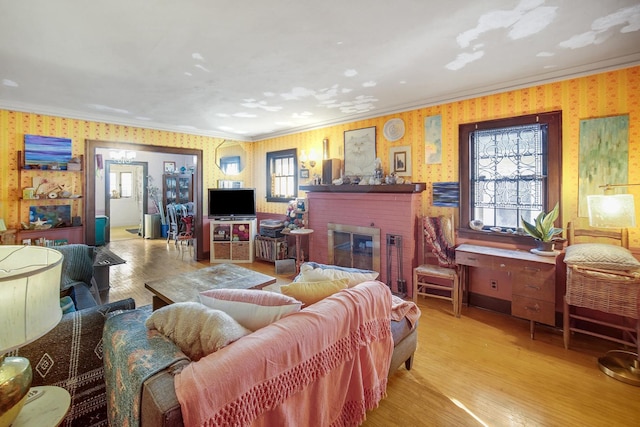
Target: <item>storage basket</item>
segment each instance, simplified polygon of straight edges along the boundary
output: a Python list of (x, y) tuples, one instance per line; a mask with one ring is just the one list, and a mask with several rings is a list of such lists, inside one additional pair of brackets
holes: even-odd
[(582, 307), (632, 318), (638, 320), (638, 295), (640, 291), (640, 275), (635, 275), (624, 272), (619, 273), (590, 270), (574, 266), (567, 266), (566, 299), (569, 305)]

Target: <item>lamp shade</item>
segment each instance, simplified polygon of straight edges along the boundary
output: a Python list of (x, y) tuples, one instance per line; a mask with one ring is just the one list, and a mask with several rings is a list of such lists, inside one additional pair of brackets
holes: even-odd
[(635, 227), (635, 208), (633, 195), (629, 194), (617, 194), (615, 195), (593, 195), (587, 196), (589, 223), (591, 227), (612, 228), (622, 228)]
[(62, 316), (62, 311), (60, 307), (60, 284), (63, 256), (61, 252), (49, 248), (36, 246), (0, 246), (0, 355), (22, 346), (37, 339), (49, 331), (58, 324)]

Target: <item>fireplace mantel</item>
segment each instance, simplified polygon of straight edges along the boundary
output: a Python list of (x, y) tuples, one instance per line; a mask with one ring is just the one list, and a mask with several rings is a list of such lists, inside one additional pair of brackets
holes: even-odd
[(425, 191), (426, 187), (426, 183), (414, 183), (410, 184), (392, 184), (370, 185), (354, 185), (350, 184), (346, 185), (303, 185), (299, 187), (302, 190), (308, 192), (332, 192), (355, 193), (419, 193)]

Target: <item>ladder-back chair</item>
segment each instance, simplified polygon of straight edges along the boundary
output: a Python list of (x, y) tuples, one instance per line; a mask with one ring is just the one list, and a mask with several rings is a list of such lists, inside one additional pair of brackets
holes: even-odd
[(460, 317), (462, 304), (462, 293), (459, 269), (455, 262), (455, 228), (452, 216), (442, 216), (434, 217), (424, 216), (422, 222), (423, 264), (413, 269), (413, 301), (419, 296), (450, 300), (453, 305), (453, 312), (456, 317)]
[[(614, 350), (599, 359), (600, 369), (608, 375), (631, 384), (640, 385), (640, 342), (638, 338), (640, 334), (640, 272), (624, 267), (636, 262), (632, 255), (626, 251), (615, 250), (617, 245), (628, 250), (628, 229), (613, 229), (591, 228), (584, 226), (582, 220), (573, 220), (567, 227), (568, 245), (566, 258), (567, 268), (566, 293), (564, 298), (563, 327), (563, 337), (565, 349), (569, 347), (572, 331), (597, 337), (635, 348), (636, 352)], [(632, 322), (623, 322), (615, 323), (575, 312), (576, 306), (633, 319)], [(607, 251), (608, 246), (578, 247), (577, 243), (602, 243), (615, 246)], [(601, 326), (620, 331), (620, 334), (607, 335), (597, 329)], [(587, 324), (592, 327), (586, 330)]]

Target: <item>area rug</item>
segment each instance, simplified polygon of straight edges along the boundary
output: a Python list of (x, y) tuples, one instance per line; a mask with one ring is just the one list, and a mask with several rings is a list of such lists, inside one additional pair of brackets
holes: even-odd
[(120, 310), (131, 310), (135, 308), (134, 299), (127, 299), (63, 315), (60, 323), (51, 331), (39, 339), (18, 350), (19, 355), (30, 359), (33, 371), (33, 379), (32, 386), (53, 385), (65, 388), (71, 395), (72, 405), (62, 425), (73, 427), (108, 427), (106, 394), (103, 363), (102, 329), (108, 313)]
[(126, 229), (126, 231), (132, 234), (139, 234), (139, 228), (136, 228), (132, 229)]

